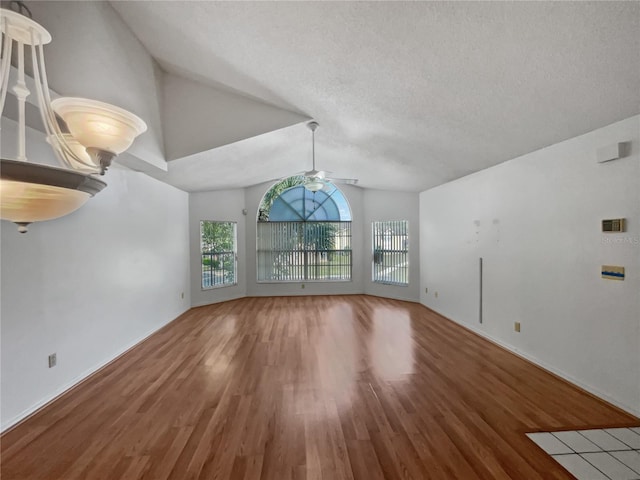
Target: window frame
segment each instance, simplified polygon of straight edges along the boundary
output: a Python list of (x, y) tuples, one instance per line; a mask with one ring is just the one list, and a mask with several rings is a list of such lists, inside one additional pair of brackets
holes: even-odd
[[(353, 282), (353, 268), (352, 227), (353, 223), (350, 219), (349, 221), (286, 221), (264, 222), (257, 222), (256, 227), (256, 283), (263, 284), (313, 283), (330, 283)], [(303, 262), (294, 266), (296, 268), (302, 269), (306, 274), (310, 269), (319, 267), (317, 264), (307, 262), (310, 255), (319, 253), (334, 254), (340, 254), (344, 252), (349, 252), (349, 263), (337, 265), (339, 267), (348, 267), (348, 274), (349, 278), (319, 278), (267, 279), (260, 279), (260, 269), (261, 251), (259, 248), (258, 235), (259, 225), (262, 224), (280, 224), (287, 223), (300, 225), (304, 229), (306, 225), (315, 224), (348, 224), (349, 235), (343, 238), (349, 238), (349, 248), (335, 249), (292, 249), (287, 251), (293, 254), (301, 254), (304, 260)], [(271, 250), (271, 252), (277, 252), (284, 253), (288, 250)]]
[[(329, 184), (331, 189), (322, 191), (327, 198), (316, 199), (316, 192), (310, 192), (305, 187), (305, 178), (301, 176), (294, 176), (285, 179), (271, 186), (263, 196), (258, 211), (256, 226), (256, 283), (265, 284), (353, 282), (353, 267), (352, 228), (353, 224), (349, 202), (343, 192), (333, 184)], [(308, 242), (307, 232), (309, 227), (323, 229), (322, 224), (333, 224), (336, 228), (333, 234), (333, 239), (336, 243), (328, 247), (321, 233), (315, 241), (316, 249), (312, 247), (314, 241)], [(270, 237), (269, 230), (260, 226), (270, 224), (291, 224), (290, 232), (273, 232)], [(275, 220), (271, 217), (271, 209), (279, 201), (298, 218), (281, 216), (284, 211), (281, 206)], [(316, 218), (316, 209), (324, 206), (328, 201), (334, 206), (332, 214), (324, 210), (324, 218)], [(295, 188), (300, 195), (296, 198), (289, 195)], [(291, 234), (292, 230), (298, 232), (298, 243)], [(308, 210), (308, 201), (314, 202), (314, 209)], [(315, 278), (319, 271), (324, 273), (325, 278)], [(276, 190), (285, 183), (285, 188)], [(324, 246), (317, 249), (318, 243)], [(282, 278), (288, 276), (294, 278)]]
[[(237, 231), (238, 222), (234, 221), (218, 220), (200, 220), (199, 224), (200, 260), (201, 271), (200, 274), (200, 283), (201, 291), (205, 291), (235, 286), (238, 286), (238, 255), (237, 251), (238, 247)], [(202, 239), (203, 233), (203, 227), (205, 222), (219, 224), (230, 224), (233, 228), (233, 251), (225, 251), (206, 253), (204, 252)], [(224, 281), (217, 284), (213, 283), (209, 286), (205, 286), (205, 266), (204, 259), (205, 255), (233, 255), (233, 281), (231, 282)], [(222, 271), (224, 276), (225, 269), (223, 267)], [(214, 271), (211, 268), (209, 272)]]
[[(371, 279), (372, 283), (395, 286), (408, 287), (410, 283), (410, 224), (408, 220), (401, 219), (399, 220), (376, 220), (372, 221), (371, 231), (372, 237)], [(406, 260), (406, 267), (401, 267), (406, 269), (406, 283), (401, 281), (387, 279), (378, 275), (377, 266), (381, 263), (376, 261), (380, 252), (384, 255), (385, 253), (396, 254), (401, 254), (405, 256)], [(389, 249), (381, 248), (376, 244), (378, 238), (384, 238), (384, 235), (376, 235), (376, 228), (379, 224), (383, 226), (387, 225), (389, 229), (392, 223), (399, 223), (404, 222), (404, 235), (399, 235), (404, 241), (404, 248), (393, 248)]]

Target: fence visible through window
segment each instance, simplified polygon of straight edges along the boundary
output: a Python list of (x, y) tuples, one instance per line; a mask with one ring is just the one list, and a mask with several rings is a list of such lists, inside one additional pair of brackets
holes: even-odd
[(206, 289), (229, 285), (235, 285), (237, 281), (236, 222), (200, 221), (201, 233), (201, 288)]
[(409, 259), (408, 255), (409, 249), (408, 226), (408, 222), (404, 220), (398, 220), (396, 221), (379, 221), (373, 222), (373, 273), (372, 278), (374, 282), (387, 284), (407, 286), (409, 282)]
[(351, 279), (352, 265), (351, 236), (351, 222), (275, 222), (257, 223), (257, 273), (258, 281), (343, 281)]
[(202, 253), (202, 288), (208, 288), (216, 286), (221, 286), (227, 284), (235, 284), (235, 252), (219, 252), (217, 253)]

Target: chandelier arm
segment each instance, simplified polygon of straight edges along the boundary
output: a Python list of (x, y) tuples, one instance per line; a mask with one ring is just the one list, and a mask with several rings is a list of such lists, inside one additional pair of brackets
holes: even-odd
[(43, 93), (43, 89), (47, 91), (48, 87), (46, 83), (43, 88), (38, 63), (37, 52), (35, 44), (34, 32), (31, 30), (32, 44), (31, 43), (32, 51), (32, 59), (34, 78), (34, 82), (36, 86), (36, 93), (40, 109), (39, 109), (47, 137), (51, 136), (53, 134), (53, 130), (50, 112), (46, 104)]
[(2, 81), (0, 89), (0, 111), (3, 110), (7, 92), (8, 90), (8, 83), (10, 75), (10, 60), (4, 60), (7, 58), (11, 58), (12, 47), (13, 41), (9, 40), (10, 41), (6, 41), (3, 51), (4, 56), (0, 68), (2, 68)]
[[(59, 160), (70, 169), (81, 172), (94, 174), (100, 171), (95, 165), (88, 163), (75, 154), (75, 153), (67, 144), (64, 134), (53, 135), (54, 139), (52, 141), (54, 152)], [(73, 160), (82, 166), (75, 165), (69, 161), (69, 158), (73, 158)]]
[[(48, 136), (52, 139), (51, 144), (58, 160), (61, 164), (73, 169), (90, 173), (98, 173), (99, 170), (93, 165), (88, 163), (79, 157), (68, 144), (59, 125), (54, 111), (51, 106), (51, 99), (49, 91), (44, 58), (43, 45), (41, 41), (32, 41), (32, 54), (34, 77), (42, 119)], [(79, 168), (74, 162), (76, 162), (84, 167)], [(38, 51), (36, 54), (36, 42), (38, 47)], [(32, 39), (35, 33), (31, 31)], [(69, 161), (70, 157), (73, 161)]]
[[(68, 167), (72, 167), (72, 164), (68, 160), (60, 144), (57, 140), (60, 136), (55, 134), (60, 133), (59, 128), (56, 130), (57, 123), (54, 118), (51, 110), (45, 100), (44, 91), (48, 91), (48, 85), (45, 78), (41, 78), (38, 62), (38, 52), (36, 48), (35, 32), (31, 31), (32, 43), (31, 41), (32, 53), (32, 58), (34, 78), (34, 82), (36, 86), (36, 91), (40, 108), (40, 112), (47, 137), (52, 139), (51, 145), (58, 160), (61, 164)], [(40, 59), (42, 59), (42, 51), (40, 51)]]
[(14, 92), (18, 101), (18, 126), (17, 149), (17, 159), (21, 161), (27, 161), (26, 154), (26, 125), (25, 102), (30, 93), (25, 83), (24, 62), (24, 43), (21, 41), (17, 41), (18, 47), (17, 53), (18, 55), (18, 78), (16, 83), (13, 88), (13, 92)]
[[(10, 69), (10, 64), (13, 41), (7, 34), (3, 35), (2, 61), (0, 66), (2, 75), (0, 87), (0, 111), (4, 110), (4, 105), (8, 88), (8, 84)], [(5, 16), (2, 18), (3, 26), (3, 30), (7, 32), (8, 22)]]
[(51, 107), (51, 102), (44, 60), (43, 44), (38, 44), (40, 69), (36, 60), (36, 55), (34, 55), (34, 73), (36, 77), (36, 83), (39, 96), (42, 98), (41, 105), (43, 111), (43, 115), (49, 120), (44, 122), (48, 128), (48, 134), (54, 133), (58, 135), (62, 133), (55, 116), (55, 113)]

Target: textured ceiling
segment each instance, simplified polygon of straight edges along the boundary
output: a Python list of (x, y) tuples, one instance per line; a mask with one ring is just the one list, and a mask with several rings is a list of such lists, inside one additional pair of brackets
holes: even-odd
[[(316, 146), (318, 165), (340, 177), (359, 177), (361, 187), (420, 191), (636, 114), (640, 112), (640, 2), (179, 2), (162, 2), (115, 2), (111, 3), (165, 70), (213, 85), (220, 85), (315, 119), (320, 123)], [(246, 186), (310, 168), (310, 134), (301, 124), (171, 162), (165, 180), (188, 191)]]

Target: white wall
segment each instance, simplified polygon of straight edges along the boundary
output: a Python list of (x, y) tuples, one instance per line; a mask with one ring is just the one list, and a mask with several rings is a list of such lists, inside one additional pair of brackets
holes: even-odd
[[(631, 412), (640, 413), (640, 198), (640, 117), (636, 116), (576, 138), (546, 148), (422, 193), (420, 197), (421, 245), (421, 303), (497, 341)], [(632, 140), (631, 156), (605, 164), (596, 164), (595, 153), (599, 147)], [(619, 234), (602, 234), (599, 227), (602, 218), (628, 218), (628, 232)], [(623, 282), (600, 279), (600, 267), (604, 264), (625, 266), (627, 278)], [(484, 257), (484, 324), (479, 324), (478, 257)], [(521, 321), (522, 333), (514, 333), (514, 321)]]
[(255, 99), (225, 90), (216, 88), (166, 72), (163, 77), (163, 124), (166, 141), (166, 151), (168, 160), (174, 160), (269, 132), (308, 120), (308, 117), (276, 107)]
[[(246, 236), (245, 221), (246, 217), (243, 213), (245, 198), (243, 189), (192, 193), (189, 196), (189, 221), (191, 264), (191, 306), (199, 306), (246, 296), (246, 266), (247, 258), (245, 254), (246, 246)], [(201, 284), (200, 220), (228, 221), (237, 223), (237, 246), (238, 256), (237, 285), (202, 290)]]
[[(364, 189), (363, 194), (365, 224), (364, 229), (364, 293), (373, 295), (412, 301), (416, 302), (420, 300), (419, 291), (420, 275), (419, 270), (420, 266), (419, 215), (419, 195), (415, 193)], [(409, 225), (409, 286), (402, 286), (385, 285), (372, 282), (372, 221), (407, 220)]]
[[(188, 197), (186, 193), (139, 173), (115, 165), (105, 177), (108, 186), (77, 211), (64, 218), (31, 225), (28, 234), (18, 234), (15, 224), (1, 221), (1, 311), (1, 384), (2, 400), (0, 410), (1, 429), (5, 429), (185, 311), (190, 307)], [(52, 162), (53, 153), (37, 131), (29, 130), (28, 151), (44, 163)], [(15, 136), (15, 127), (3, 120), (3, 140)], [(58, 366), (48, 369), (47, 356), (55, 352), (58, 357)]]

